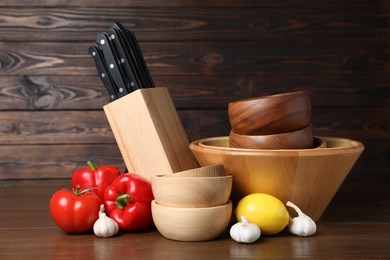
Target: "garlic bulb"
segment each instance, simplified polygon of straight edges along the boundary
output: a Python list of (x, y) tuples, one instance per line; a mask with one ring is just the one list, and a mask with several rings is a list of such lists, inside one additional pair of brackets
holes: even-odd
[(239, 222), (233, 225), (230, 230), (230, 235), (234, 241), (238, 242), (239, 243), (252, 243), (259, 239), (261, 235), (261, 233), (260, 229), (256, 224), (250, 223), (248, 221), (246, 217), (245, 216), (241, 216), (241, 218), (242, 222)]
[(119, 229), (119, 227), (117, 223), (112, 219), (107, 216), (104, 212), (104, 206), (103, 203), (100, 207), (99, 215), (99, 219), (94, 223), (93, 230), (96, 236), (105, 238), (113, 236), (118, 233)]
[(316, 223), (308, 216), (301, 211), (296, 205), (289, 201), (286, 204), (287, 206), (292, 208), (298, 213), (297, 217), (292, 218), (288, 226), (289, 231), (293, 234), (300, 236), (309, 236), (313, 235), (316, 231), (317, 230)]

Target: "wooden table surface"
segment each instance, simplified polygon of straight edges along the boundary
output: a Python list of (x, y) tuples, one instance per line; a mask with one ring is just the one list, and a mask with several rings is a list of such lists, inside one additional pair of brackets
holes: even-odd
[(204, 242), (180, 242), (168, 240), (163, 237), (154, 229), (137, 233), (122, 233), (115, 237), (107, 239), (99, 238), (92, 234), (78, 235), (69, 235), (62, 232), (53, 222), (48, 211), (49, 200), (55, 190), (68, 186), (68, 182), (60, 183), (47, 183), (40, 185), (24, 182), (20, 184), (2, 182), (0, 189), (0, 259), (232, 259), (236, 258), (245, 259), (253, 258), (272, 259), (288, 259), (297, 258), (320, 259), (381, 259), (390, 258), (390, 199), (387, 191), (389, 183), (365, 183), (348, 185), (348, 189), (341, 188), (318, 223), (318, 231), (313, 237), (297, 237), (284, 232), (275, 236), (261, 237), (255, 244), (238, 244), (231, 239), (227, 233), (215, 240)]

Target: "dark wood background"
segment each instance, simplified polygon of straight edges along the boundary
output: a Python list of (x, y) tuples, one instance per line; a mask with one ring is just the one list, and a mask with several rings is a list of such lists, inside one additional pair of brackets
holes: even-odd
[(160, 87), (168, 87), (190, 140), (213, 136), (227, 135), (230, 129), (227, 117), (227, 106), (230, 101), (263, 95), (306, 89), (311, 95), (313, 108), (312, 121), (316, 135), (337, 136), (359, 140), (365, 144), (366, 149), (344, 184), (348, 186), (356, 182), (390, 182), (390, 93), (390, 1), (363, 0), (311, 1), (307, 0), (285, 1), (278, 0), (258, 1), (210, 0), (206, 1), (150, 0), (109, 1), (105, 0), (1, 0), (0, 7), (0, 181), (51, 180), (69, 178), (75, 168), (85, 166), (86, 160), (93, 160), (97, 165), (114, 164), (123, 166), (123, 162), (102, 108), (107, 102), (107, 94), (97, 75), (92, 59), (87, 53), (88, 46), (94, 43), (96, 35), (105, 30), (116, 20), (133, 29), (138, 39), (156, 85)]

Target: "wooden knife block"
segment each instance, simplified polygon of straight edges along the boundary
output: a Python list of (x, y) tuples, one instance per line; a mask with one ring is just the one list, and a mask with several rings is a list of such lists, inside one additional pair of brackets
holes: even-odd
[(123, 97), (108, 104), (103, 107), (113, 133), (127, 168), (129, 172), (133, 172), (149, 179), (155, 175), (164, 175), (199, 167), (199, 166), (189, 147), (189, 141), (180, 120), (167, 88), (147, 88), (137, 90)]

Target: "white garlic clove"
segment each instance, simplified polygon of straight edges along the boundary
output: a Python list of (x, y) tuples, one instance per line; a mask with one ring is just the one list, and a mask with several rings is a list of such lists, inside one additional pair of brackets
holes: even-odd
[(104, 212), (104, 205), (102, 204), (100, 208), (99, 217), (99, 218), (94, 224), (93, 229), (94, 233), (96, 236), (105, 238), (113, 236), (119, 232), (119, 227), (117, 223), (112, 219), (107, 216)]
[(285, 204), (292, 208), (298, 213), (297, 217), (292, 218), (288, 226), (289, 231), (293, 234), (299, 236), (310, 236), (316, 233), (317, 229), (316, 224), (312, 219), (301, 211), (298, 206), (289, 201)]
[(261, 234), (260, 228), (255, 224), (251, 223), (248, 222), (245, 216), (241, 216), (242, 222), (239, 222), (233, 225), (230, 230), (230, 235), (233, 240), (239, 243), (252, 243), (256, 241), (260, 238)]

